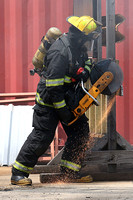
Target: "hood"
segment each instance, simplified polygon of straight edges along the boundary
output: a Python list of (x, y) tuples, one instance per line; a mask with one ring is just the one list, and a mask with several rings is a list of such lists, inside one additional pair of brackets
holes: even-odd
[(72, 26), (69, 28), (68, 37), (70, 43), (70, 47), (73, 55), (77, 60), (78, 58), (81, 54), (82, 53), (81, 50), (82, 45), (88, 40), (89, 40), (89, 37), (85, 35), (83, 35), (85, 34), (73, 26)]

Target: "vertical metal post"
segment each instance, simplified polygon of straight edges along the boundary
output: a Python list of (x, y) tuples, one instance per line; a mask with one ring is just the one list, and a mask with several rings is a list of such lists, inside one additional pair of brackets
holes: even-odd
[(107, 46), (106, 50), (107, 58), (113, 58), (111, 59), (115, 60), (115, 0), (106, 0), (106, 27), (107, 27), (106, 31), (107, 29), (106, 34), (106, 48)]
[[(92, 1), (93, 5), (93, 17), (96, 21), (97, 19), (97, 0), (94, 0)], [(98, 55), (97, 42), (96, 40), (94, 43), (93, 55), (94, 56), (92, 57), (97, 59)]]
[[(93, 0), (93, 18), (98, 21), (100, 22), (102, 21), (101, 14), (101, 0)], [(99, 40), (95, 41), (93, 56), (95, 59), (96, 57), (98, 61), (102, 59), (102, 35), (97, 39)]]
[[(94, 130), (95, 133), (100, 134), (107, 132), (107, 119), (99, 125), (98, 125), (101, 120), (105, 114), (105, 110), (107, 109), (107, 97), (103, 95), (99, 95), (98, 100), (100, 102), (100, 106), (99, 107), (91, 108), (92, 113), (90, 121), (91, 120), (92, 122), (92, 119), (94, 122), (92, 124), (95, 129), (94, 128), (92, 129), (91, 127), (91, 130)], [(94, 45), (93, 58), (97, 58), (96, 59), (97, 62), (101, 60), (102, 60), (102, 33), (96, 41), (95, 41)], [(101, 22), (102, 22), (101, 11), (101, 0), (93, 0), (93, 18), (98, 21)], [(95, 121), (94, 120), (93, 120), (94, 113), (95, 111)], [(102, 26), (101, 28), (101, 33), (102, 31)]]
[[(115, 60), (115, 0), (106, 0), (106, 24), (107, 28), (106, 35), (106, 54), (107, 58), (111, 58), (111, 59)], [(108, 97), (108, 105), (112, 103), (113, 100), (113, 105), (107, 119), (107, 125), (108, 143), (108, 149), (111, 150), (115, 150), (117, 147), (116, 129), (116, 106), (115, 95), (111, 95), (113, 96)]]
[[(97, 53), (98, 51), (97, 58), (99, 62), (102, 58), (102, 34), (101, 34), (98, 39), (97, 44)], [(97, 0), (97, 21), (101, 22), (102, 24), (101, 10), (101, 0)]]

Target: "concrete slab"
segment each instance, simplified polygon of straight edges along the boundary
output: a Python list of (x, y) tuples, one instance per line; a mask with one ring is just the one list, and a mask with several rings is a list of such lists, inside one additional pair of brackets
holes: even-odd
[(40, 175), (38, 174), (31, 174), (30, 177), (33, 181), (33, 185), (31, 186), (26, 187), (22, 186), (14, 186), (10, 184), (10, 180), (11, 170), (10, 168), (5, 168), (5, 171), (4, 169), (0, 167), (0, 200), (35, 200), (33, 199), (40, 200), (88, 200), (86, 199), (95, 200), (133, 200), (133, 181), (105, 182), (80, 183), (63, 183), (59, 182), (52, 184), (42, 184), (39, 179)]

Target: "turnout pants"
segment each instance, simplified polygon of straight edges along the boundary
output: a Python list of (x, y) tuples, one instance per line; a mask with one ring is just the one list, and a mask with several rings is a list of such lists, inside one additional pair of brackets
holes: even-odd
[[(37, 162), (39, 157), (46, 151), (53, 140), (54, 139), (55, 131), (59, 121), (59, 119), (55, 109), (50, 107), (45, 106), (47, 107), (42, 108), (37, 105), (34, 107), (33, 120), (33, 127), (34, 127), (32, 131), (23, 145), (17, 157), (12, 169), (12, 173), (15, 175), (23, 175), (27, 177), (28, 177), (29, 174), (33, 169)], [(84, 114), (82, 117), (78, 119), (75, 123), (70, 126), (67, 126), (63, 124), (62, 125), (67, 135), (67, 140), (64, 148), (62, 157), (61, 162), (61, 171), (69, 173), (74, 172), (74, 173), (79, 171), (81, 167), (81, 164), (87, 144), (89, 137), (89, 126), (87, 121), (89, 120), (87, 118)]]

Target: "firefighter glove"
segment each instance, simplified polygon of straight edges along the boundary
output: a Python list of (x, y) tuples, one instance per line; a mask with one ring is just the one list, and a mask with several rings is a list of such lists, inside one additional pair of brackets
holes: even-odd
[(84, 70), (81, 74), (81, 79), (84, 81), (82, 82), (87, 82), (88, 78), (89, 78), (89, 74), (88, 70), (84, 69)]
[(64, 107), (57, 110), (57, 111), (60, 121), (64, 123), (64, 124), (68, 124), (70, 122), (74, 119), (74, 115), (73, 114), (67, 107), (67, 106)]
[(72, 80), (73, 82), (83, 80), (83, 82), (86, 82), (87, 81), (89, 77), (89, 73), (88, 70), (82, 67), (78, 67), (80, 68), (77, 68), (77, 70), (72, 76)]

